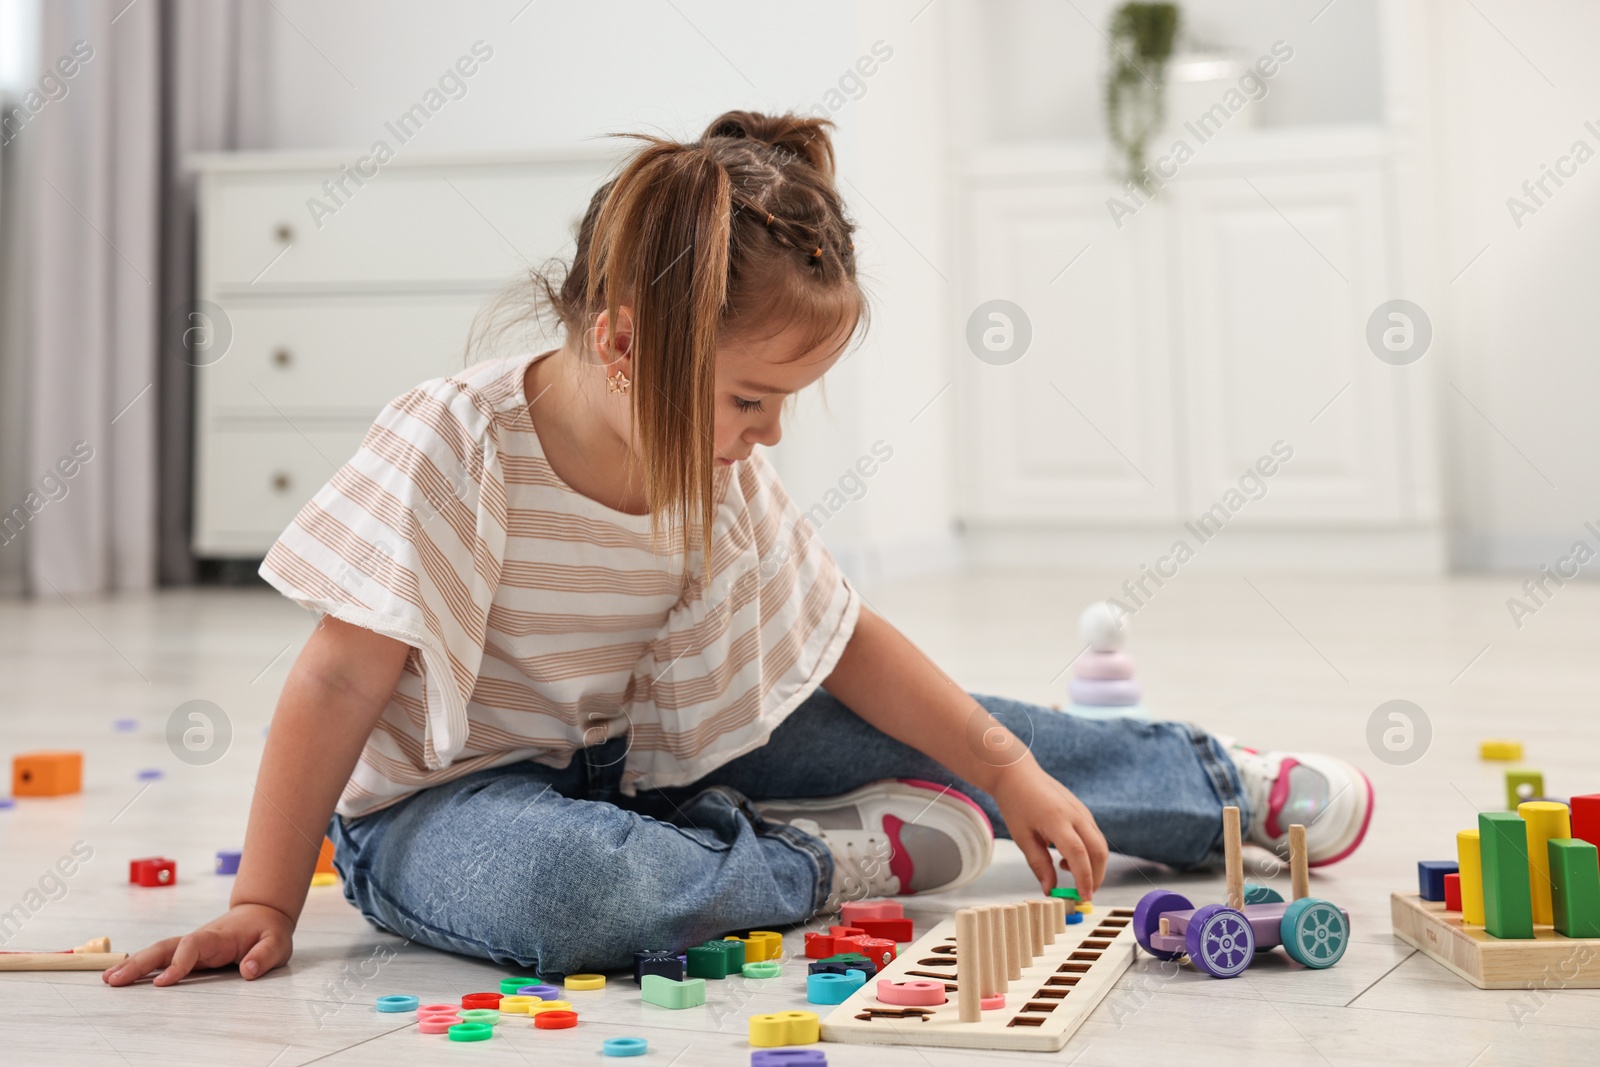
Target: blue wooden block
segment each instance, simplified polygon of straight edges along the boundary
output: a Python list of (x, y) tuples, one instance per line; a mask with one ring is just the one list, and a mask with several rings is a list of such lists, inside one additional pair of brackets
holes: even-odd
[(825, 972), (809, 974), (807, 978), (807, 998), (810, 1003), (830, 1005), (841, 1004), (865, 984), (866, 976), (862, 970), (850, 969), (843, 974)]
[(1438, 860), (1418, 862), (1419, 894), (1424, 900), (1441, 902), (1445, 900), (1444, 881), (1445, 875), (1459, 873), (1459, 864), (1455, 861)]
[(674, 981), (682, 982), (685, 977), (685, 965), (681, 957), (662, 951), (642, 951), (634, 953), (634, 981), (642, 984), (643, 975), (652, 974)]

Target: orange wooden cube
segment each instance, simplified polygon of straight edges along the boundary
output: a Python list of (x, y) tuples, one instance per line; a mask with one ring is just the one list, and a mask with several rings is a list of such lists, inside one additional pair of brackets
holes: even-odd
[(319, 856), (314, 874), (337, 874), (333, 863), (334, 845), (331, 839), (325, 837), (320, 848)]
[(12, 796), (57, 796), (81, 792), (82, 772), (82, 753), (77, 751), (43, 751), (20, 754), (13, 759)]

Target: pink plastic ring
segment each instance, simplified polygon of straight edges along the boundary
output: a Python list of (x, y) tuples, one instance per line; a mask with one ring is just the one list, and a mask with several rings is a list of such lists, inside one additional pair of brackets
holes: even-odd
[(452, 1014), (458, 1014), (462, 1009), (457, 1005), (446, 1003), (437, 1003), (419, 1006), (416, 1010), (418, 1015), (439, 1014), (445, 1013)]
[(980, 1001), (980, 1010), (985, 1011), (1001, 1009), (1006, 1006), (1006, 998), (1005, 994), (997, 994), (991, 997), (983, 998)]
[(947, 999), (944, 983), (940, 981), (922, 980), (895, 982), (888, 979), (882, 979), (877, 982), (877, 999), (883, 1003), (907, 1006), (932, 1006), (946, 1003)]
[(461, 1020), (459, 1016), (454, 1014), (444, 1015), (443, 1013), (425, 1016), (419, 1019), (418, 1026), (419, 1032), (426, 1034), (446, 1034), (452, 1026), (459, 1024)]

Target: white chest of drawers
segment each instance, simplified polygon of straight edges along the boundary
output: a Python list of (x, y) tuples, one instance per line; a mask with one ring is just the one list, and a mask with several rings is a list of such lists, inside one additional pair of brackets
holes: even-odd
[(554, 256), (570, 256), (573, 232), (594, 190), (604, 181), (617, 157), (609, 150), (583, 149), (557, 153), (395, 158), (357, 184), (349, 169), (331, 191), (355, 156), (330, 154), (209, 154), (192, 158), (199, 177), (197, 302), (189, 320), (208, 342), (196, 351), (193, 551), (202, 558), (260, 558), (299, 509), (353, 452), (381, 406), (417, 383), (464, 367), (472, 319), (504, 284)]

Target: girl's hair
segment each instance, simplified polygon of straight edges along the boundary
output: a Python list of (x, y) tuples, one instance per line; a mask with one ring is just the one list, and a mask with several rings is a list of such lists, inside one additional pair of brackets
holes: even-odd
[(714, 369), (717, 343), (732, 337), (770, 337), (799, 325), (797, 355), (843, 334), (842, 345), (865, 328), (869, 307), (856, 276), (853, 230), (834, 185), (834, 156), (825, 119), (731, 111), (714, 120), (697, 141), (682, 143), (643, 134), (626, 135), (643, 143), (594, 195), (580, 226), (571, 266), (532, 273), (535, 292), (571, 338), (585, 339), (601, 309), (615, 329), (621, 306), (632, 309), (632, 413), (654, 531), (665, 521), (684, 531), (684, 553), (700, 539), (709, 571), (710, 544), (691, 533), (710, 530), (713, 512)]

